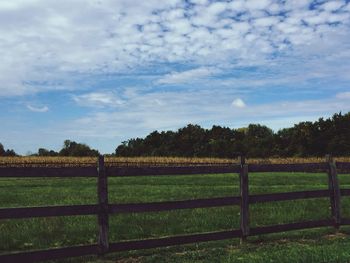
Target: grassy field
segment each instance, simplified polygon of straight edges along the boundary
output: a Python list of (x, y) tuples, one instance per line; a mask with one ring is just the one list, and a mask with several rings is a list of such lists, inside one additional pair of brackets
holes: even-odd
[[(250, 237), (245, 244), (240, 245), (238, 239), (156, 249), (109, 254), (101, 260), (94, 256), (70, 259), (63, 262), (267, 262), (350, 262), (350, 228), (342, 227), (340, 233), (335, 234), (333, 228), (326, 228)], [(239, 207), (229, 207), (172, 211), (168, 212), (118, 215), (110, 217), (110, 242), (126, 240), (232, 229), (239, 228)], [(194, 175), (182, 176), (109, 178), (109, 199), (111, 203), (143, 202), (218, 197), (238, 195), (239, 189), (238, 174), (217, 174), (215, 175)], [(5, 220), (0, 220), (0, 254), (15, 251), (96, 243), (97, 221), (95, 216), (77, 216), (75, 217), (65, 217)], [(69, 179), (59, 178), (23, 178), (21, 179), (0, 179), (0, 207), (13, 207), (96, 203), (96, 178), (73, 178)], [(280, 202), (250, 205), (251, 227), (272, 224), (285, 223), (303, 220), (330, 218), (330, 207), (328, 198)], [(250, 193), (284, 192), (319, 189), (327, 189), (327, 174), (281, 173), (250, 173)], [(350, 218), (350, 198), (345, 196), (342, 200), (342, 215)], [(339, 175), (341, 187), (350, 189), (350, 175)]]

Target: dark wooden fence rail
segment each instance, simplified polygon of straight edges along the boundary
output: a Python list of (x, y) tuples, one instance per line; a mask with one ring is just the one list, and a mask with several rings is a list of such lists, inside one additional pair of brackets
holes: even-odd
[[(238, 238), (245, 239), (250, 236), (311, 228), (334, 226), (337, 230), (342, 225), (350, 225), (350, 218), (341, 217), (341, 196), (350, 196), (350, 189), (340, 189), (338, 180), (337, 173), (350, 173), (350, 163), (341, 162), (335, 163), (330, 156), (326, 156), (326, 163), (278, 164), (246, 164), (244, 158), (240, 158), (240, 163), (229, 165), (218, 165), (212, 166), (206, 165), (182, 167), (178, 166), (170, 167), (104, 167), (104, 157), (100, 156), (96, 167), (64, 167), (60, 168), (38, 167), (0, 167), (0, 177), (98, 177), (97, 191), (98, 195), (98, 204), (61, 206), (14, 208), (0, 208), (0, 219), (86, 215), (97, 215), (99, 227), (98, 244), (6, 254), (0, 255), (0, 262), (33, 262), (96, 254), (102, 255), (111, 252), (153, 248), (199, 242)], [(240, 229), (224, 231), (132, 241), (109, 243), (108, 236), (108, 220), (110, 214), (154, 212), (181, 209), (203, 208), (223, 206), (231, 206), (233, 205), (240, 206)], [(238, 173), (240, 177), (240, 195), (236, 196), (205, 199), (144, 203), (118, 204), (108, 204), (108, 177), (113, 176), (177, 175), (196, 174), (208, 174), (212, 173)], [(330, 197), (332, 219), (317, 220), (250, 228), (249, 225), (249, 204), (268, 202), (314, 198), (321, 198)], [(280, 193), (253, 195), (249, 195), (248, 172), (323, 172), (328, 174), (329, 190), (320, 190)]]

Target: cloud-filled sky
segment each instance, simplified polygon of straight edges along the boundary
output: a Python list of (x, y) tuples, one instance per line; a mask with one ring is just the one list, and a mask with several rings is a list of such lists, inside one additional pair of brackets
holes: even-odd
[(6, 147), (23, 154), (29, 151), (36, 152), (39, 147), (57, 150), (61, 148), (64, 139), (69, 139), (86, 143), (104, 153), (112, 153), (119, 143), (132, 137), (142, 137), (154, 130), (175, 130), (189, 123), (197, 124), (209, 128), (213, 125), (222, 125), (234, 128), (246, 126), (250, 123), (262, 123), (276, 130), (304, 120), (315, 120), (321, 117), (330, 117), (334, 112), (350, 112), (350, 1), (294, 0), (236, 0), (228, 1), (192, 0), (141, 1), (135, 0), (0, 0), (0, 142)]

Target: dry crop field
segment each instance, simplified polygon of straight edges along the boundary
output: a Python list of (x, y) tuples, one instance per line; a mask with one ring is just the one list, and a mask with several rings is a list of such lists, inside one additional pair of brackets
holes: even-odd
[[(196, 158), (174, 157), (105, 157), (105, 162), (107, 166), (113, 165), (128, 166), (165, 166), (198, 165), (203, 165), (207, 164), (212, 165), (228, 164), (237, 163), (238, 159), (207, 158)], [(0, 166), (89, 166), (96, 165), (97, 161), (97, 157), (36, 157), (0, 157)], [(246, 160), (247, 164), (266, 163), (304, 163), (325, 162), (325, 157), (309, 157), (305, 158), (299, 157), (295, 157), (291, 158), (251, 158)], [(342, 162), (350, 162), (350, 157), (336, 157), (335, 160)]]

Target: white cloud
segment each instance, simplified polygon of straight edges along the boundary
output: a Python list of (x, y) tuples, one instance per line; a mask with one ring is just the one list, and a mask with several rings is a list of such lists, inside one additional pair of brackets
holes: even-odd
[(325, 3), (321, 5), (321, 9), (323, 9), (329, 11), (334, 11), (338, 9), (344, 5), (346, 4), (342, 1), (328, 1), (330, 2), (325, 2)]
[(322, 12), (324, 13), (315, 13), (313, 16), (305, 17), (304, 20), (305, 21), (310, 24), (314, 25), (315, 24), (321, 24), (326, 23), (328, 19), (331, 14), (326, 12)]
[(240, 98), (236, 98), (238, 99), (234, 99), (231, 104), (233, 106), (237, 108), (242, 108), (246, 107), (246, 105), (244, 101)]
[(34, 112), (38, 112), (42, 113), (50, 111), (49, 110), (48, 106), (36, 107), (38, 106), (27, 105), (27, 107), (30, 111)]
[(204, 5), (208, 4), (208, 0), (191, 0), (191, 3), (200, 5)]
[[(46, 91), (45, 85), (34, 85), (38, 82), (51, 83), (60, 83), (62, 89), (76, 87), (81, 83), (66, 84), (67, 76), (85, 75), (94, 76), (105, 73), (127, 73), (131, 69), (136, 71), (146, 65), (156, 65), (160, 63), (184, 63), (204, 69), (210, 65), (224, 63), (258, 65), (269, 57), (290, 52), (300, 47), (307, 48), (314, 39), (313, 45), (322, 46), (332, 41), (330, 33), (333, 29), (343, 36), (339, 45), (346, 43), (349, 33), (349, 5), (342, 1), (330, 1), (318, 6), (314, 11), (309, 9), (310, 1), (288, 1), (252, 0), (246, 1), (238, 0), (229, 2), (221, 1), (213, 2), (202, 0), (193, 2), (194, 6), (188, 7), (181, 0), (164, 1), (152, 0), (134, 3), (134, 1), (83, 0), (71, 1), (65, 0), (55, 3), (43, 0), (14, 0), (0, 3), (0, 57), (4, 66), (0, 66), (0, 96), (13, 96), (42, 91)], [(281, 15), (278, 17), (269, 15), (264, 10)], [(308, 22), (309, 26), (304, 25), (302, 21)], [(321, 25), (323, 30), (318, 30)], [(285, 16), (280, 14), (286, 12)]]
[(341, 99), (350, 99), (350, 92), (340, 92), (342, 93), (338, 93), (336, 94), (336, 98)]
[(34, 3), (39, 1), (35, 0), (16, 0), (14, 1), (0, 1), (0, 11), (13, 11), (17, 9), (23, 8), (29, 5), (36, 4)]
[(200, 80), (203, 80), (218, 72), (218, 70), (213, 68), (208, 68), (202, 67), (204, 68), (198, 68), (180, 72), (174, 72), (166, 75), (157, 81), (158, 84), (176, 84), (192, 82)]
[(268, 8), (271, 4), (272, 3), (268, 0), (250, 0), (246, 2), (246, 7), (249, 9), (264, 9)]
[(222, 12), (226, 10), (227, 8), (227, 3), (223, 2), (216, 2), (212, 3), (209, 7), (208, 5), (207, 12), (212, 14), (214, 15), (217, 15)]
[[(128, 102), (128, 106), (120, 110), (113, 112), (96, 112), (64, 125), (65, 134), (74, 136), (78, 135), (84, 138), (102, 138), (109, 139), (117, 137), (121, 141), (132, 137), (143, 136), (156, 129), (160, 130), (177, 129), (184, 126), (189, 123), (194, 123), (209, 127), (214, 124), (225, 125), (231, 127), (242, 127), (251, 123), (263, 123), (267, 125), (272, 125), (272, 128), (279, 128), (291, 126), (294, 124), (291, 120), (295, 120), (302, 121), (311, 117), (316, 119), (322, 116), (331, 115), (335, 112), (350, 110), (350, 103), (341, 99), (335, 98), (316, 100), (282, 100), (270, 103), (254, 104), (250, 104), (248, 108), (243, 101), (238, 99), (236, 101), (239, 106), (233, 111), (229, 104), (228, 98), (233, 96), (229, 91), (219, 93), (215, 91), (209, 92), (194, 91), (174, 92), (170, 91), (163, 93), (137, 94)], [(208, 103), (208, 101), (212, 101), (215, 97), (215, 103)], [(158, 100), (166, 103), (157, 104)]]
[(229, 3), (229, 8), (233, 10), (234, 11), (238, 12), (241, 11), (246, 10), (245, 3), (244, 1), (240, 0), (235, 0), (237, 1), (233, 1)]
[(80, 95), (73, 95), (73, 99), (77, 104), (81, 106), (94, 107), (100, 107), (98, 108), (107, 107), (115, 107), (123, 105), (123, 100), (119, 99), (116, 95), (111, 92), (104, 92), (106, 93), (100, 92), (91, 92), (93, 93), (89, 93)]
[(255, 20), (254, 21), (254, 25), (259, 26), (266, 27), (274, 25), (278, 25), (280, 20), (278, 17), (276, 17), (270, 16), (272, 17), (267, 17), (259, 18)]

